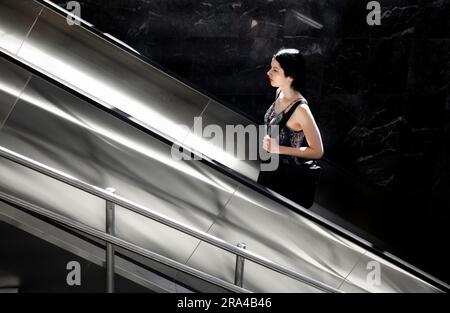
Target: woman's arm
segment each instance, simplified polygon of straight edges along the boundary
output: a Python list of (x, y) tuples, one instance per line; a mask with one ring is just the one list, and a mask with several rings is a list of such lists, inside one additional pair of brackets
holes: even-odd
[(291, 155), (307, 159), (318, 159), (322, 158), (324, 151), (320, 132), (313, 116), (308, 106), (306, 105), (299, 105), (296, 109), (292, 116), (294, 123), (302, 127), (305, 136), (308, 143), (309, 147), (302, 147), (298, 148), (286, 146), (279, 146), (268, 136), (265, 137), (263, 146), (268, 151), (272, 153), (277, 153), (285, 155)]

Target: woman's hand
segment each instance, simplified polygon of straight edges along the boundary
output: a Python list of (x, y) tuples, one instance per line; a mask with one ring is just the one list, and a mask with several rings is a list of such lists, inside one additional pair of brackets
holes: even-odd
[(276, 140), (271, 138), (269, 135), (265, 135), (264, 139), (263, 140), (263, 149), (270, 153), (279, 153), (279, 146), (276, 142)]

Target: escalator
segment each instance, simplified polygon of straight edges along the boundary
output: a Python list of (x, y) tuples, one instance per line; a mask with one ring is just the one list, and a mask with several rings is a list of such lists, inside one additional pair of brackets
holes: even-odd
[[(249, 250), (342, 291), (431, 292), (448, 289), (446, 285), (392, 257), (377, 251), (367, 243), (297, 205), (254, 184), (259, 170), (257, 161), (243, 161), (213, 149), (204, 152), (192, 131), (195, 116), (202, 116), (204, 124), (231, 125), (242, 124), (248, 126), (251, 122), (158, 70), (117, 46), (112, 45), (82, 27), (67, 25), (65, 17), (36, 1), (5, 1), (1, 0), (0, 43), (2, 53), (0, 79), (0, 145), (84, 181), (103, 188), (112, 187), (121, 195), (183, 223), (234, 244), (245, 241)], [(119, 207), (116, 219), (118, 236), (227, 281), (233, 281), (233, 256), (158, 223), (143, 218)], [(98, 229), (104, 229), (105, 222), (103, 201), (4, 159), (0, 159), (0, 187), (3, 192), (45, 207)], [(252, 291), (273, 292), (314, 292), (311, 287), (250, 262), (246, 267), (244, 287)], [(174, 142), (199, 150), (206, 156), (201, 162), (175, 161), (171, 156), (171, 147)], [(381, 283), (373, 285), (367, 279), (367, 265), (374, 261), (381, 266)], [(190, 281), (179, 273), (174, 273), (175, 281)]]

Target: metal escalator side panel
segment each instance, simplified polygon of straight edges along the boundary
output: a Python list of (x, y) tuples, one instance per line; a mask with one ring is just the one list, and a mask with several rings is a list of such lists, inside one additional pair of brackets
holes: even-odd
[[(168, 216), (201, 230), (207, 230), (216, 216), (234, 191), (237, 185), (233, 180), (209, 169), (204, 164), (172, 160), (170, 147), (112, 116), (33, 76), (0, 134), (0, 144), (94, 185), (117, 188), (118, 194), (138, 203), (144, 204)], [(2, 159), (0, 175), (2, 188), (12, 194), (53, 209), (58, 212), (80, 220), (97, 229), (104, 229), (104, 201), (93, 198), (38, 174), (12, 164)], [(185, 261), (199, 241), (159, 224), (118, 208), (117, 230), (119, 235), (148, 247), (156, 245), (158, 251), (171, 255), (181, 261)]]
[[(355, 245), (297, 214), (285, 214), (285, 209), (279, 204), (274, 202), (246, 187), (240, 185), (220, 216), (209, 230), (209, 234), (220, 237), (229, 242), (244, 242), (249, 249), (270, 260), (313, 279), (320, 281), (336, 289), (344, 280), (365, 250)], [(286, 277), (252, 262), (245, 261), (244, 287), (257, 292), (271, 292), (275, 290), (279, 292), (317, 292), (316, 289), (293, 279)], [(217, 268), (226, 268), (225, 264), (232, 262), (234, 257), (202, 243), (190, 259), (188, 265), (195, 267), (201, 265), (203, 259), (207, 257), (214, 260), (208, 264), (203, 264), (204, 270), (229, 280), (235, 277), (232, 269), (219, 272)]]
[(33, 29), (19, 52), (18, 56), (56, 77), (60, 78), (68, 84), (85, 93), (106, 106), (115, 108), (122, 111), (149, 126), (160, 131), (181, 142), (187, 134), (186, 129), (179, 125), (193, 126), (193, 116), (198, 116), (206, 105), (209, 99), (142, 61), (77, 25), (68, 25), (64, 17), (46, 8), (45, 7)]
[(18, 99), (20, 95), (28, 81), (31, 76), (27, 71), (21, 69), (7, 61), (3, 59), (0, 59), (0, 129), (2, 128)]
[[(330, 286), (348, 292), (396, 292), (400, 293), (411, 292), (434, 293), (441, 291), (423, 280), (403, 270), (391, 263), (367, 251), (325, 228), (297, 214), (283, 214), (283, 207), (240, 185), (231, 199), (208, 233), (214, 236), (219, 236), (228, 242), (244, 242), (248, 248), (262, 256), (306, 276), (323, 282)], [(261, 292), (317, 292), (313, 288), (251, 262), (246, 261), (243, 287), (252, 291)], [(227, 280), (232, 280), (234, 276), (233, 268), (227, 268), (226, 264), (233, 262), (233, 256), (208, 245), (201, 243), (189, 260), (188, 265), (195, 267), (200, 266), (207, 272)], [(374, 273), (373, 261), (380, 266), (380, 275), (376, 285), (371, 284)], [(213, 259), (208, 263), (202, 262), (206, 258)]]
[(38, 16), (42, 9), (42, 6), (32, 1), (26, 0), (17, 0), (13, 1), (9, 0), (0, 0), (0, 47), (9, 51), (12, 53), (16, 54), (29, 33)]
[[(210, 120), (212, 116), (214, 124), (224, 128), (228, 125), (255, 125), (249, 120), (211, 100), (206, 96), (139, 59), (128, 52), (108, 42), (85, 28), (75, 25), (68, 25), (66, 18), (45, 6), (31, 32), (24, 42), (18, 54), (19, 57), (46, 72), (72, 88), (89, 96), (106, 107), (119, 110), (140, 124), (177, 141), (183, 142), (194, 123), (194, 117), (201, 116), (206, 107), (209, 111), (203, 117)], [(256, 181), (258, 175), (257, 160), (240, 159), (234, 154), (228, 152), (225, 146), (216, 147), (211, 150), (205, 145), (210, 139), (201, 135), (201, 141), (193, 148), (214, 160), (220, 159), (220, 163)]]
[(351, 272), (346, 278), (345, 282), (340, 286), (340, 290), (347, 292), (359, 292), (382, 293), (441, 293), (442, 291), (419, 278), (410, 274), (396, 266), (369, 252), (366, 252)]
[[(256, 181), (260, 170), (260, 153), (258, 149), (258, 134), (259, 128), (250, 121), (215, 101), (211, 100), (199, 119), (184, 140), (183, 145), (200, 151), (209, 158), (222, 164), (255, 181)], [(210, 135), (206, 130), (213, 125), (219, 134)]]

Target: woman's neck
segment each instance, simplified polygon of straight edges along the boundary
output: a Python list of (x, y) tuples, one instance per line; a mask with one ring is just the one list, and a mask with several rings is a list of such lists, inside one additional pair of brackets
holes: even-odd
[(301, 95), (298, 91), (297, 91), (290, 87), (280, 87), (281, 91), (283, 95), (283, 98), (289, 101), (296, 99), (302, 96)]

